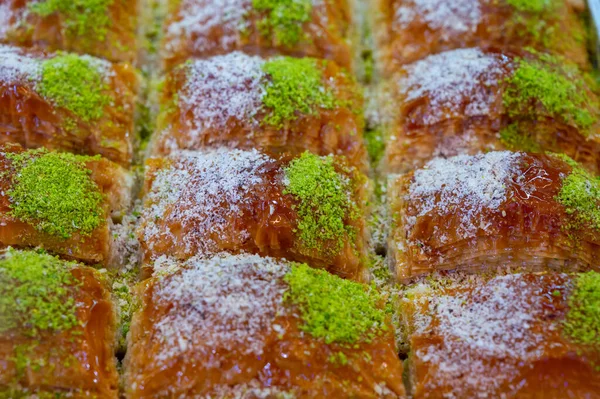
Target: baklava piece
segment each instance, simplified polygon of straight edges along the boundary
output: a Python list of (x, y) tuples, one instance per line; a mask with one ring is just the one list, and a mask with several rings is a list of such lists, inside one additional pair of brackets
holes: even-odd
[(542, 150), (567, 154), (593, 171), (600, 170), (600, 142), (599, 101), (593, 90), (596, 86), (588, 76), (579, 72), (575, 66), (561, 59), (537, 53), (525, 52), (518, 56), (477, 49), (459, 49), (435, 55), (407, 66), (391, 80), (391, 90), (384, 90), (382, 95), (387, 104), (391, 104), (384, 113), (389, 116), (385, 130), (388, 137), (384, 165), (387, 172), (400, 173), (420, 167), (435, 156), (449, 156), (505, 149), (538, 152)]
[(0, 45), (0, 143), (15, 142), (30, 148), (42, 147), (89, 155), (99, 154), (126, 167), (132, 162), (134, 134), (134, 119), (138, 76), (132, 67), (126, 64), (114, 64), (88, 56), (79, 56), (74, 54), (33, 52), (7, 46)]
[(352, 164), (366, 168), (367, 164), (362, 135), (363, 125), (361, 91), (353, 78), (344, 72), (332, 62), (307, 58), (300, 59), (283, 57), (266, 60), (237, 52), (204, 60), (193, 61), (175, 69), (167, 78), (163, 87), (161, 102), (161, 112), (155, 137), (151, 147), (154, 154), (165, 155), (176, 149), (194, 150), (209, 147), (225, 146), (244, 149), (256, 148), (275, 156), (285, 153), (299, 154), (307, 150), (319, 155), (337, 154), (346, 156)]
[(388, 186), (390, 213), (393, 217), (389, 244), (391, 264), (399, 280), (409, 280), (417, 276), (437, 271), (456, 270), (475, 272), (510, 266), (534, 271), (551, 269), (569, 271), (599, 269), (597, 260), (600, 256), (600, 181), (565, 155), (534, 155), (504, 151), (472, 156), (461, 155), (447, 159), (437, 158), (413, 173), (391, 179)]
[(355, 37), (352, 2), (345, 0), (309, 0), (287, 1), (255, 0), (168, 0), (170, 12), (164, 24), (161, 54), (164, 66), (167, 70), (191, 58), (204, 58), (221, 54), (225, 54), (238, 50), (250, 54), (266, 56), (277, 54), (283, 54), (293, 56), (306, 56), (332, 60), (344, 68), (352, 68)]
[(133, 319), (125, 365), (126, 392), (129, 399), (167, 397), (221, 398), (288, 397), (311, 398), (403, 398), (402, 365), (396, 353), (392, 326), (384, 306), (385, 299), (370, 286), (348, 281), (302, 264), (288, 263), (255, 255), (221, 255), (209, 260), (194, 257), (181, 264), (163, 256), (155, 269), (158, 274), (139, 285), (141, 304)]
[(0, 396), (8, 398), (117, 398), (118, 378), (114, 348), (116, 325), (116, 314), (108, 288), (103, 278), (95, 269), (75, 263), (62, 261), (45, 253), (8, 249), (0, 259)]
[(52, 51), (62, 50), (82, 54), (88, 54), (115, 62), (135, 62), (137, 57), (137, 30), (138, 0), (79, 0), (75, 1), (55, 0), (0, 0), (0, 43), (9, 44), (21, 47)]
[(50, 152), (44, 149), (24, 151), (19, 145), (8, 145), (0, 148), (0, 247), (40, 247), (64, 257), (90, 263), (101, 263), (106, 266), (110, 264), (112, 251), (110, 228), (112, 224), (111, 217), (119, 218), (126, 211), (131, 201), (132, 178), (124, 169), (106, 159), (62, 153)]
[(493, 47), (505, 50), (518, 49), (530, 47), (541, 51), (564, 56), (585, 69), (591, 68), (587, 50), (587, 35), (584, 19), (580, 12), (565, 0), (531, 1), (509, 0), (386, 0), (377, 0), (372, 20), (377, 60), (383, 74), (390, 74), (402, 66), (441, 52), (458, 48), (479, 47)]
[(600, 399), (600, 319), (597, 314), (600, 307), (600, 273), (590, 272), (578, 275), (560, 274), (521, 274), (502, 276), (486, 281), (480, 278), (459, 283), (437, 282), (417, 285), (408, 290), (401, 303), (404, 325), (412, 349), (409, 358), (409, 377), (413, 398), (542, 398), (546, 399), (583, 398)]
[(351, 279), (363, 280), (366, 274), (364, 210), (367, 179), (354, 168), (347, 166), (343, 158), (330, 156), (320, 157), (307, 152), (290, 160), (275, 160), (257, 151), (230, 150), (222, 148), (201, 152), (181, 152), (166, 158), (154, 158), (146, 161), (145, 202), (138, 234), (146, 268), (158, 257), (166, 255), (183, 260), (195, 255), (206, 257), (225, 251), (236, 254), (246, 252), (308, 263), (316, 267), (321, 267)]

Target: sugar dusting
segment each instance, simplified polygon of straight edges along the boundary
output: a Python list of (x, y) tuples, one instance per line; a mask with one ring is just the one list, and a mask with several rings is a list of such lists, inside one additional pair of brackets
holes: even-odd
[(250, 120), (262, 106), (262, 98), (264, 94), (264, 80), (265, 76), (262, 70), (264, 62), (260, 57), (246, 55), (239, 52), (235, 52), (222, 56), (216, 56), (206, 60), (196, 60), (186, 67), (187, 76), (185, 84), (180, 92), (179, 105), (183, 113), (191, 112), (193, 116), (192, 128), (197, 130), (199, 135), (204, 129), (223, 127), (231, 117), (240, 120)]
[[(183, 151), (176, 153), (169, 158), (172, 165), (158, 172), (146, 197), (146, 206), (142, 215), (142, 225), (141, 238), (147, 244), (149, 252), (153, 251), (155, 241), (170, 237), (176, 245), (183, 245), (187, 251), (195, 250), (198, 255), (210, 255), (219, 247), (212, 237), (224, 235), (231, 230), (230, 217), (242, 212), (242, 208), (256, 189), (256, 185), (264, 182), (264, 167), (273, 160), (256, 150), (246, 151), (220, 148), (213, 150), (196, 152), (190, 151)], [(243, 239), (250, 234), (245, 230), (236, 228), (235, 232), (237, 239)], [(173, 225), (180, 230), (176, 235), (170, 231)]]
[(405, 97), (406, 102), (426, 97), (429, 101), (427, 113), (423, 118), (425, 124), (433, 124), (452, 117), (457, 114), (469, 116), (476, 116), (489, 114), (491, 106), (496, 99), (494, 95), (489, 94), (490, 90), (499, 85), (509, 63), (508, 57), (497, 54), (486, 54), (478, 49), (458, 49), (430, 56), (406, 67), (406, 75), (399, 80), (399, 90)]
[(166, 362), (178, 356), (192, 353), (199, 348), (207, 348), (211, 350), (221, 349), (238, 353), (261, 355), (265, 344), (264, 335), (269, 333), (272, 328), (275, 317), (285, 312), (282, 302), (283, 294), (287, 287), (283, 281), (283, 277), (289, 270), (289, 266), (284, 262), (255, 255), (234, 255), (220, 254), (208, 260), (203, 260), (197, 257), (192, 258), (180, 265), (180, 271), (159, 278), (153, 296), (153, 301), (162, 306), (170, 307), (167, 313), (154, 324), (163, 350), (157, 355), (157, 361)]
[[(535, 321), (544, 320), (544, 307), (539, 298), (543, 294), (539, 285), (533, 284), (519, 275), (508, 275), (495, 278), (486, 283), (479, 278), (477, 283), (470, 286), (472, 290), (460, 291), (452, 295), (442, 295), (436, 291), (423, 295), (416, 294), (416, 300), (427, 303), (428, 312), (419, 311), (415, 315), (414, 325), (416, 329), (415, 334), (423, 336), (440, 335), (444, 343), (437, 345), (430, 345), (417, 349), (415, 354), (421, 361), (430, 364), (435, 375), (426, 389), (436, 389), (436, 386), (453, 387), (453, 392), (448, 397), (462, 397), (460, 392), (478, 392), (485, 398), (487, 393), (493, 396), (493, 391), (516, 377), (517, 369), (520, 362), (531, 363), (540, 358), (543, 352), (544, 334), (533, 328)], [(553, 321), (548, 320), (546, 328), (556, 328)], [(491, 359), (502, 359), (497, 363)]]
[(402, 28), (407, 28), (415, 19), (420, 19), (427, 24), (430, 28), (442, 30), (442, 35), (447, 36), (453, 33), (471, 32), (475, 31), (481, 20), (481, 13), (480, 0), (410, 0), (402, 2), (401, 6), (396, 9), (394, 23), (399, 25)]
[(193, 37), (193, 49), (198, 52), (203, 52), (215, 47), (226, 52), (234, 50), (240, 39), (240, 33), (248, 27), (244, 17), (252, 8), (252, 0), (183, 0), (179, 6), (176, 17), (173, 22), (166, 27), (167, 43), (167, 49), (171, 51), (175, 48), (182, 46), (185, 41)]
[(0, 83), (9, 84), (15, 84), (23, 82), (37, 82), (40, 78), (40, 73), (41, 61), (28, 55), (19, 48), (0, 44)]
[[(436, 158), (428, 163), (425, 167), (416, 171), (408, 193), (410, 201), (417, 209), (417, 218), (433, 212), (442, 215), (449, 215), (460, 211), (462, 233), (465, 237), (473, 235), (480, 226), (473, 223), (480, 222), (482, 210), (496, 210), (506, 199), (508, 183), (518, 171), (518, 161), (523, 154), (504, 151), (471, 156), (467, 155), (461, 155), (446, 159), (442, 158)], [(407, 229), (412, 228), (412, 224), (408, 223)]]
[(0, 39), (6, 38), (6, 34), (10, 27), (10, 21), (13, 16), (13, 13), (11, 9), (11, 5), (9, 2), (5, 2), (0, 5)]

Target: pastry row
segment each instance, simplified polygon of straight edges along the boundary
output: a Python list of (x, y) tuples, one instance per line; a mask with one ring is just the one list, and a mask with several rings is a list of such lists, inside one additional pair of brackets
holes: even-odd
[[(153, 276), (136, 287), (138, 298), (124, 364), (125, 393), (128, 398), (190, 397), (199, 398), (264, 397), (317, 397), (406, 398), (403, 371), (414, 398), (469, 397), (489, 395), (500, 397), (598, 397), (600, 352), (594, 343), (599, 330), (597, 315), (600, 275), (595, 272), (580, 274), (511, 274), (494, 277), (466, 277), (462, 280), (430, 280), (408, 287), (393, 301), (376, 292), (373, 287), (350, 282), (302, 264), (251, 255), (219, 254), (208, 261), (195, 256), (183, 262), (164, 256), (156, 261)], [(0, 311), (0, 387), (5, 397), (49, 396), (117, 398), (119, 382), (113, 349), (116, 317), (105, 275), (94, 269), (72, 262), (64, 262), (43, 252), (7, 250), (0, 259)], [(405, 368), (397, 356), (389, 310), (399, 310), (402, 339), (412, 347)]]

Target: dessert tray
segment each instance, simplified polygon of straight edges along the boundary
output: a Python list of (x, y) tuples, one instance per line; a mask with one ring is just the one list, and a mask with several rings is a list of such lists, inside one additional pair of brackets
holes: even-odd
[(455, 398), (600, 399), (600, 79), (596, 68), (600, 2), (565, 0), (0, 0), (0, 399), (40, 398), (221, 398)]

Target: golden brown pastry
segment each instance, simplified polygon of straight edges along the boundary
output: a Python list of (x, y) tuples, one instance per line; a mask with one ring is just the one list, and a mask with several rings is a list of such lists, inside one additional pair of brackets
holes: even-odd
[(235, 253), (246, 252), (304, 262), (309, 262), (312, 266), (325, 268), (347, 278), (361, 280), (365, 278), (366, 266), (365, 222), (364, 224), (366, 178), (354, 168), (348, 166), (342, 157), (320, 157), (307, 152), (291, 160), (275, 160), (257, 150), (247, 151), (221, 148), (199, 152), (180, 152), (166, 158), (154, 158), (146, 161), (145, 202), (138, 234), (145, 264), (151, 268), (152, 261), (165, 254), (181, 260), (196, 255), (206, 257), (225, 251)]
[(362, 98), (360, 89), (353, 78), (331, 62), (306, 58), (300, 59), (281, 57), (268, 60), (235, 52), (227, 55), (189, 62), (174, 70), (165, 81), (161, 99), (162, 112), (158, 119), (157, 133), (153, 139), (152, 152), (157, 155), (165, 155), (176, 149), (196, 150), (201, 148), (225, 146), (244, 149), (256, 148), (275, 156), (285, 153), (296, 155), (308, 150), (319, 155), (345, 155), (353, 165), (366, 169), (367, 164), (362, 135), (364, 125), (362, 113)]
[(0, 258), (0, 396), (8, 398), (117, 398), (118, 379), (114, 349), (116, 326), (116, 314), (108, 289), (101, 275), (94, 269), (75, 263), (62, 261), (42, 252), (9, 250)]
[(104, 58), (114, 62), (135, 62), (137, 57), (137, 30), (138, 0), (79, 0), (75, 1), (59, 0), (0, 0), (0, 43), (9, 44), (21, 47), (31, 47), (51, 51), (62, 50)]
[(461, 270), (472, 272), (491, 270), (508, 266), (530, 270), (563, 269), (570, 271), (599, 269), (596, 259), (600, 256), (600, 185), (599, 180), (569, 158), (562, 155), (537, 155), (504, 151), (472, 156), (461, 155), (447, 159), (437, 158), (413, 173), (390, 179), (388, 190), (390, 211), (393, 216), (389, 246), (389, 258), (399, 280), (406, 280), (434, 271)]
[(409, 359), (409, 380), (414, 398), (465, 398), (486, 397), (563, 399), (600, 398), (600, 350), (598, 309), (600, 305), (600, 273), (591, 272), (584, 274), (521, 274), (502, 276), (486, 281), (481, 278), (469, 279), (463, 282), (434, 282), (416, 285), (407, 290), (400, 304), (404, 326), (411, 348)]
[(281, 2), (266, 0), (168, 0), (169, 12), (163, 28), (163, 35), (160, 53), (165, 68), (169, 69), (191, 58), (203, 58), (220, 54), (225, 54), (238, 50), (251, 54), (266, 56), (277, 54), (283, 54), (293, 56), (306, 56), (333, 60), (342, 67), (353, 68), (353, 48), (356, 33), (353, 29), (358, 21), (353, 21), (353, 10), (350, 2), (346, 0), (300, 0), (292, 2)]
[(0, 45), (0, 143), (19, 143), (28, 148), (45, 147), (51, 149), (64, 150), (79, 154), (94, 155), (99, 154), (124, 166), (129, 166), (132, 160), (134, 136), (134, 116), (138, 78), (134, 69), (128, 64), (113, 64), (88, 56), (78, 56), (73, 54), (33, 52), (8, 46)]
[(19, 145), (8, 145), (0, 148), (0, 247), (40, 247), (64, 257), (90, 263), (108, 264), (111, 258), (111, 215), (118, 216), (126, 211), (131, 200), (131, 178), (124, 169), (105, 159), (52, 152), (42, 149), (24, 151)]
[(575, 66), (562, 59), (538, 53), (524, 52), (520, 55), (473, 49), (454, 50), (435, 55), (407, 66), (390, 81), (391, 89), (387, 89), (382, 107), (387, 105), (389, 117), (387, 124), (387, 146), (383, 162), (386, 172), (400, 173), (420, 167), (436, 155), (445, 157), (461, 154), (471, 154), (497, 149), (506, 149), (536, 152), (543, 150), (567, 154), (593, 171), (600, 171), (600, 115), (598, 98), (592, 90), (596, 86), (589, 77), (580, 73)]
[(141, 304), (133, 319), (125, 365), (126, 394), (129, 399), (185, 397), (204, 398), (258, 397), (345, 398), (405, 398), (401, 363), (396, 355), (391, 323), (383, 307), (384, 298), (371, 287), (348, 281), (302, 264), (294, 264), (254, 255), (234, 255), (221, 254), (207, 261), (195, 257), (179, 263), (164, 256), (157, 261), (155, 276), (139, 285)]
[(535, 1), (509, 0), (376, 0), (375, 11), (371, 11), (376, 51), (376, 57), (383, 74), (389, 75), (404, 65), (444, 51), (460, 48), (477, 47), (494, 47), (505, 50), (528, 48), (561, 55), (586, 69), (591, 69), (587, 51), (587, 34), (583, 16), (568, 1), (562, 0)]

